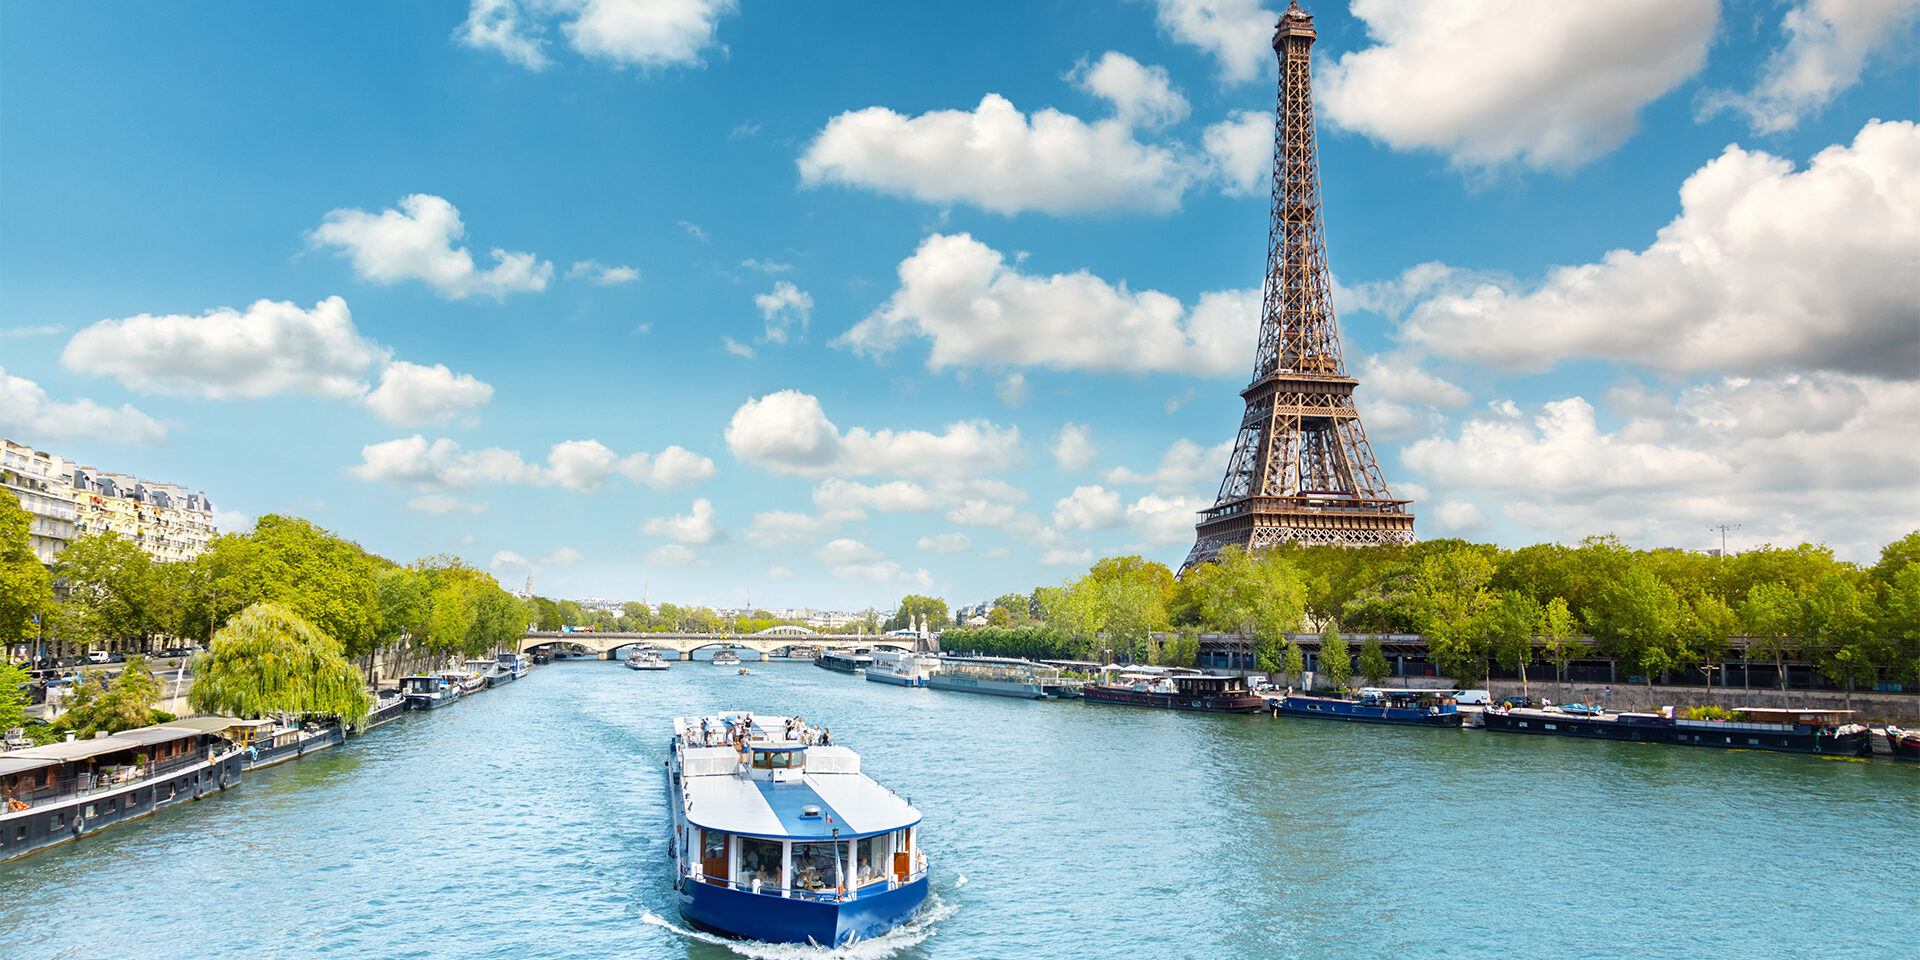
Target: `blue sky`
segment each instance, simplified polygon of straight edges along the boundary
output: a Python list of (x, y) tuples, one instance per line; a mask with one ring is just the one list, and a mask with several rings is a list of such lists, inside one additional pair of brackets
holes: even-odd
[[(1192, 511), (1212, 503), (1250, 369), (1264, 250), (1274, 68), (1267, 42), (1278, 6), (1231, 0), (980, 5), (727, 3), (720, 0), (480, 0), (472, 4), (6, 6), (0, 31), (0, 434), (109, 469), (205, 488), (233, 527), (265, 512), (296, 512), (399, 560), (448, 551), (547, 593), (737, 604), (883, 607), (910, 590), (966, 602), (1062, 579), (1098, 556), (1137, 551), (1176, 565), (1191, 543)], [(1395, 493), (1414, 496), (1420, 534), (1524, 544), (1614, 531), (1639, 546), (1718, 546), (1707, 525), (1736, 521), (1735, 545), (1823, 540), (1856, 560), (1920, 525), (1920, 279), (1919, 2), (1624, 0), (1610, 5), (1321, 0), (1315, 74), (1329, 254), (1364, 421)]]

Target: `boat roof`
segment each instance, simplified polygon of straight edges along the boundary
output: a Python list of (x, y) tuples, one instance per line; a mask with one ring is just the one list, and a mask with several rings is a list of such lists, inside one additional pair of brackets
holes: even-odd
[(23, 755), (27, 751), (18, 751), (0, 755), (0, 776), (3, 776), (56, 765), (62, 761), (56, 758)]
[(1854, 715), (1854, 711), (1845, 709), (1812, 708), (1802, 709), (1746, 707), (1729, 708), (1745, 715), (1748, 720), (1763, 722), (1785, 722), (1802, 721), (1810, 719), (1823, 720), (1848, 720)]
[[(723, 729), (749, 722), (756, 737), (749, 750), (805, 750), (810, 761), (808, 767), (798, 779), (781, 781), (754, 780), (731, 773), (683, 774), (681, 784), (688, 822), (710, 830), (771, 839), (799, 841), (856, 838), (887, 833), (915, 825), (923, 818), (917, 809), (864, 773), (827, 770), (857, 771), (858, 754), (844, 746), (807, 746), (783, 737), (788, 716), (753, 716), (744, 712), (730, 712), (716, 716), (674, 719), (674, 734), (700, 727), (702, 721)], [(735, 770), (735, 752), (729, 747), (685, 747), (683, 769), (693, 768), (695, 760), (720, 759), (725, 770)], [(819, 817), (801, 817), (807, 806), (819, 807)]]
[(236, 725), (249, 722), (227, 717), (213, 716), (178, 720), (172, 722), (167, 725), (176, 728), (190, 730), (201, 733), (217, 733), (231, 728)]
[(142, 746), (140, 742), (118, 736), (67, 741), (16, 751), (6, 755), (11, 758), (25, 757), (50, 760), (54, 762), (68, 762)]

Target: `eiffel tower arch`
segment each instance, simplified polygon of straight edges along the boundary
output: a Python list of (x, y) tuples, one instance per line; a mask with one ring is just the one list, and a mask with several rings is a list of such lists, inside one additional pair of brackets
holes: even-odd
[(1247, 405), (1215, 504), (1199, 514), (1195, 544), (1182, 566), (1182, 572), (1212, 560), (1228, 545), (1257, 550), (1285, 542), (1360, 546), (1414, 541), (1412, 501), (1393, 498), (1379, 468), (1352, 399), (1357, 382), (1345, 369), (1333, 306), (1324, 238), (1311, 85), (1311, 51), (1316, 35), (1311, 18), (1294, 1), (1279, 19), (1273, 41), (1280, 68), (1274, 145), (1273, 190), (1259, 341), (1251, 383), (1240, 393)]

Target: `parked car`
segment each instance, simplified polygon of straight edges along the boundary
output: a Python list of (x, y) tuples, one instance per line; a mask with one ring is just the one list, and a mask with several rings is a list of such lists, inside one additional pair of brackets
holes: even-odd
[(1512, 695), (1501, 699), (1497, 705), (1504, 708), (1531, 708), (1537, 706), (1531, 697), (1522, 695)]
[(107, 660), (111, 663), (123, 663), (127, 660), (125, 654), (117, 651), (115, 651), (108, 654)]
[(87, 662), (95, 664), (103, 664), (109, 662), (109, 654), (105, 651), (92, 651), (87, 654)]

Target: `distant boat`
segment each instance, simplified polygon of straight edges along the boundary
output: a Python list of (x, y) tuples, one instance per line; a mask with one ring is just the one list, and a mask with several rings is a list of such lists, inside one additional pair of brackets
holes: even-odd
[(1488, 731), (1553, 735), (1738, 749), (1853, 756), (1871, 756), (1871, 738), (1867, 727), (1852, 721), (1853, 711), (1820, 709), (1736, 708), (1737, 721), (1680, 719), (1662, 714), (1626, 713), (1594, 715), (1566, 713), (1557, 709), (1488, 709), (1484, 717)]
[(284, 723), (275, 719), (244, 720), (222, 717), (210, 717), (176, 721), (174, 726), (196, 729), (202, 732), (224, 736), (242, 750), (242, 769), (249, 771), (264, 768), (343, 743), (345, 738), (343, 727), (337, 720), (331, 718), (303, 723)]
[(1266, 703), (1248, 689), (1243, 678), (1236, 676), (1216, 676), (1194, 673), (1181, 674), (1168, 671), (1148, 672), (1136, 669), (1082, 687), (1083, 698), (1088, 702), (1191, 711), (1233, 713), (1256, 713), (1265, 710)]
[(465, 662), (465, 666), (470, 674), (480, 677), (487, 688), (499, 686), (512, 681), (518, 677), (508, 666), (496, 660), (488, 659), (472, 659)]
[(406, 699), (407, 710), (429, 710), (447, 706), (461, 697), (464, 693), (457, 684), (441, 674), (404, 676), (399, 681), (401, 693)]
[(741, 658), (731, 650), (723, 649), (714, 654), (710, 662), (717, 666), (738, 666), (741, 662)]
[(653, 671), (669, 669), (669, 665), (662, 657), (659, 652), (651, 650), (644, 650), (630, 654), (626, 662), (627, 668), (635, 670), (648, 670)]
[(816, 666), (842, 673), (856, 673), (864, 670), (874, 661), (871, 656), (861, 653), (844, 653), (836, 651), (825, 651), (813, 660)]
[(526, 676), (530, 671), (528, 658), (524, 655), (519, 653), (502, 653), (496, 655), (496, 661), (516, 679)]
[(875, 650), (865, 672), (866, 680), (901, 686), (925, 688), (931, 676), (938, 671), (940, 660), (937, 656), (897, 651)]
[(1464, 717), (1453, 698), (1438, 691), (1370, 689), (1353, 699), (1328, 695), (1288, 694), (1270, 701), (1278, 716), (1338, 720), (1378, 724), (1447, 727), (1461, 727)]
[(933, 689), (1030, 699), (1047, 699), (1049, 685), (1058, 685), (1062, 679), (1058, 668), (1019, 659), (990, 657), (941, 657), (938, 669), (928, 677), (928, 686)]

